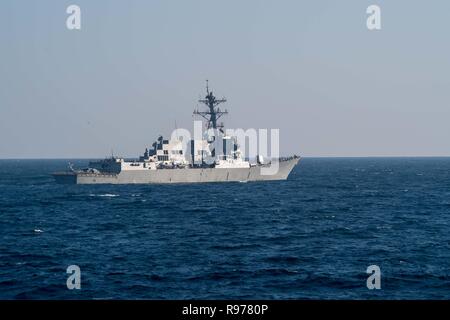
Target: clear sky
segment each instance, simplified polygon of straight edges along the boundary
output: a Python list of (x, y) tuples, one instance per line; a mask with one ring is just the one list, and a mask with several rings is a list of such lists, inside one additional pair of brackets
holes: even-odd
[[(192, 130), (192, 112), (200, 95), (204, 95), (205, 79), (209, 79), (215, 94), (228, 97), (227, 109), (231, 112), (224, 120), (229, 128), (280, 128), (281, 154), (297, 154), (310, 156), (450, 156), (450, 2), (446, 0), (419, 1), (415, 0), (344, 0), (279, 1), (247, 0), (153, 0), (149, 1), (89, 0), (0, 0), (0, 158), (61, 158), (102, 157), (112, 152), (125, 156), (136, 156), (160, 134), (170, 134), (175, 125)], [(381, 6), (382, 31), (369, 31), (366, 26), (366, 9), (371, 3)], [(66, 8), (71, 4), (80, 5), (82, 13), (81, 31), (71, 31), (66, 28)]]

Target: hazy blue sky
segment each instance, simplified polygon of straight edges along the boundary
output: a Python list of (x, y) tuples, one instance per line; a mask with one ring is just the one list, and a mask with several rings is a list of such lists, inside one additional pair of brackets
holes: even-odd
[[(229, 128), (279, 128), (283, 155), (295, 153), (306, 156), (371, 156), (450, 155), (450, 1), (400, 0), (393, 1), (337, 0), (286, 1), (238, 0), (120, 1), (0, 0), (0, 158), (45, 157), (102, 157), (109, 154), (111, 149), (124, 156), (136, 156), (160, 134), (170, 134), (176, 120), (179, 127), (192, 128), (192, 112), (208, 78), (217, 95), (228, 97), (227, 107), (231, 114), (223, 119)], [(366, 27), (366, 8), (371, 4), (379, 4), (382, 10), (382, 31), (369, 31)], [(71, 4), (80, 5), (82, 12), (82, 30), (70, 32), (66, 27), (66, 7)]]

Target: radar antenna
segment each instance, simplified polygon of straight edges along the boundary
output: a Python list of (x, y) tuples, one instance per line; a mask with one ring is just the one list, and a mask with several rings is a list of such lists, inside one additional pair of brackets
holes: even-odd
[(199, 111), (198, 109), (194, 110), (193, 115), (199, 115), (205, 119), (207, 123), (207, 129), (219, 129), (223, 134), (223, 127), (224, 127), (223, 123), (217, 123), (217, 120), (222, 116), (229, 113), (226, 109), (224, 111), (219, 108), (218, 105), (227, 101), (225, 98), (220, 99), (216, 99), (216, 98), (213, 94), (213, 92), (209, 90), (209, 83), (206, 79), (206, 92), (207, 94), (204, 99), (201, 99), (197, 101), (204, 104), (208, 107), (207, 111)]

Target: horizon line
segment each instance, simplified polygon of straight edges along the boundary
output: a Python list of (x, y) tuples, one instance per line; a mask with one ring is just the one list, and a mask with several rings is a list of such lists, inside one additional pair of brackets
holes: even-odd
[[(361, 158), (450, 158), (450, 155), (403, 155), (405, 156), (399, 155), (372, 155), (350, 156), (332, 156), (334, 155), (327, 156), (317, 155), (300, 156), (298, 157), (303, 158), (354, 158), (356, 159)], [(42, 158), (36, 157), (0, 157), (0, 160), (93, 160), (109, 158), (110, 157), (40, 157)], [(116, 158), (131, 159), (138, 159), (135, 157), (130, 157), (122, 156)], [(279, 156), (282, 157), (288, 157), (286, 156)]]

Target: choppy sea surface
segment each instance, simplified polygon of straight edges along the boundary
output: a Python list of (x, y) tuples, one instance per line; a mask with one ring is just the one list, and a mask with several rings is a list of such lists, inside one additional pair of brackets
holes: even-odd
[[(450, 158), (306, 158), (301, 161), (286, 182), (219, 183), (183, 185), (57, 185), (49, 174), (67, 167), (67, 160), (0, 160), (0, 299), (450, 299)], [(78, 265), (81, 270), (81, 290), (69, 290), (66, 285), (68, 265)], [(381, 290), (368, 290), (366, 268), (375, 264), (381, 268)], [(75, 166), (84, 167), (86, 160), (74, 160)]]

